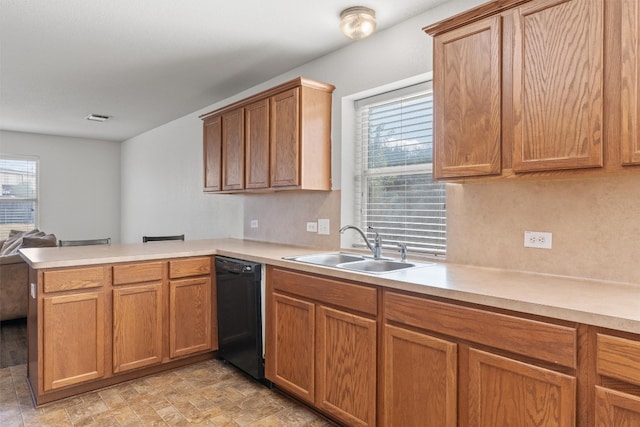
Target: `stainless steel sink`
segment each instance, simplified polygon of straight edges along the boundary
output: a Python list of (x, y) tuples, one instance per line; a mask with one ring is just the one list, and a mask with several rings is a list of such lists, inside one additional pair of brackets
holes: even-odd
[(303, 256), (292, 257), (287, 259), (292, 259), (297, 261), (314, 264), (328, 266), (336, 266), (340, 264), (364, 260), (363, 256), (351, 254), (341, 253), (322, 253), (320, 254), (315, 254)]
[(373, 273), (383, 273), (415, 267), (417, 265), (412, 263), (389, 260), (383, 260), (365, 259), (363, 260), (339, 264), (335, 267), (351, 270)]
[(376, 260), (372, 258), (356, 254), (342, 253), (322, 253), (308, 255), (289, 257), (285, 257), (285, 259), (293, 260), (306, 263), (368, 273), (379, 274), (391, 272), (421, 266), (428, 265), (431, 263), (416, 263), (404, 262), (388, 259), (382, 259)]

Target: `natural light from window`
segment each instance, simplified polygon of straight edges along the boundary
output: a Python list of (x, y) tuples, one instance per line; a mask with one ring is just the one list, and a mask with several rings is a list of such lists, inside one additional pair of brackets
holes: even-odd
[(430, 81), (355, 101), (356, 112), (355, 198), (355, 210), (357, 225), (366, 230), (371, 226), (382, 236), (383, 248), (395, 248), (398, 243), (405, 243), (410, 252), (441, 256), (446, 254), (446, 184), (432, 182), (433, 142), (433, 99)]
[(6, 239), (11, 230), (29, 231), (37, 227), (37, 209), (38, 203), (37, 178), (38, 158), (15, 157), (0, 155), (0, 183), (2, 191), (0, 198), (0, 240)]

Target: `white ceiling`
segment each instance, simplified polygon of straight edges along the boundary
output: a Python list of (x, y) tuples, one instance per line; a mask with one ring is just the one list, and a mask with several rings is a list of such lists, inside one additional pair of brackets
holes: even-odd
[[(0, 0), (0, 129), (27, 132), (121, 141), (226, 98), (353, 42), (338, 32), (339, 14), (344, 8), (360, 5), (376, 9), (379, 32), (447, 0), (443, 0), (135, 0)], [(113, 116), (107, 123), (90, 122), (84, 119), (89, 113)]]

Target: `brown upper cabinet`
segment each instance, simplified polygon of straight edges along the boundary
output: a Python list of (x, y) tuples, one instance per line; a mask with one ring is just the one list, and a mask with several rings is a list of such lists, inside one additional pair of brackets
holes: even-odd
[(435, 103), (434, 178), (453, 180), (484, 179), (488, 176), (510, 178), (515, 176), (540, 177), (590, 175), (639, 170), (630, 165), (640, 165), (638, 72), (639, 52), (640, 0), (605, 1), (601, 0), (504, 0), (489, 2), (425, 28), (434, 39), (434, 95)]
[(244, 189), (244, 108), (238, 108), (221, 115), (222, 166), (222, 190), (239, 190)]
[(621, 11), (621, 72), (620, 99), (622, 103), (621, 126), (622, 158), (624, 164), (640, 164), (640, 42), (640, 0), (621, 0)]
[(203, 126), (203, 132), (204, 142), (203, 146), (204, 174), (204, 191), (208, 192), (221, 191), (222, 144), (221, 137), (222, 137), (221, 116), (214, 116), (205, 120)]
[(269, 188), (269, 123), (269, 99), (263, 99), (249, 105), (245, 109), (245, 141), (246, 155), (245, 160), (246, 180), (245, 184), (247, 189), (258, 188)]
[(492, 17), (455, 30), (434, 39), (434, 55), (438, 60), (434, 64), (435, 103), (436, 115), (435, 132), (435, 175), (437, 178), (482, 175), (494, 175), (500, 173), (500, 106), (501, 89), (500, 55), (501, 20), (497, 17)]
[(514, 16), (513, 77), (513, 112), (514, 124), (513, 166), (514, 172), (595, 167), (603, 166), (602, 130), (603, 124), (603, 19), (604, 9), (603, 0), (541, 0), (528, 3), (517, 9)]
[[(299, 189), (304, 190), (331, 190), (331, 114), (333, 86), (328, 84), (300, 77), (199, 117), (204, 121), (204, 192), (243, 192)], [(221, 181), (221, 186), (215, 187), (216, 179)]]

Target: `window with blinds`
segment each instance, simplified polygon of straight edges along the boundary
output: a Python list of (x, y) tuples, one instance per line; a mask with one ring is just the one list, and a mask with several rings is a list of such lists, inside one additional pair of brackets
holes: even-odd
[(19, 158), (0, 155), (0, 184), (2, 191), (0, 198), (0, 240), (5, 239), (11, 230), (29, 231), (37, 227), (37, 207), (38, 203), (37, 194), (37, 176), (38, 160), (34, 158)]
[[(431, 81), (356, 101), (357, 124), (356, 129), (356, 208), (358, 225), (366, 231), (370, 226), (382, 236), (383, 248), (395, 248), (397, 243), (405, 243), (409, 251), (441, 256), (446, 254), (446, 193), (445, 184), (432, 182), (432, 171), (433, 101)], [(369, 231), (368, 236), (373, 239), (373, 233)]]

